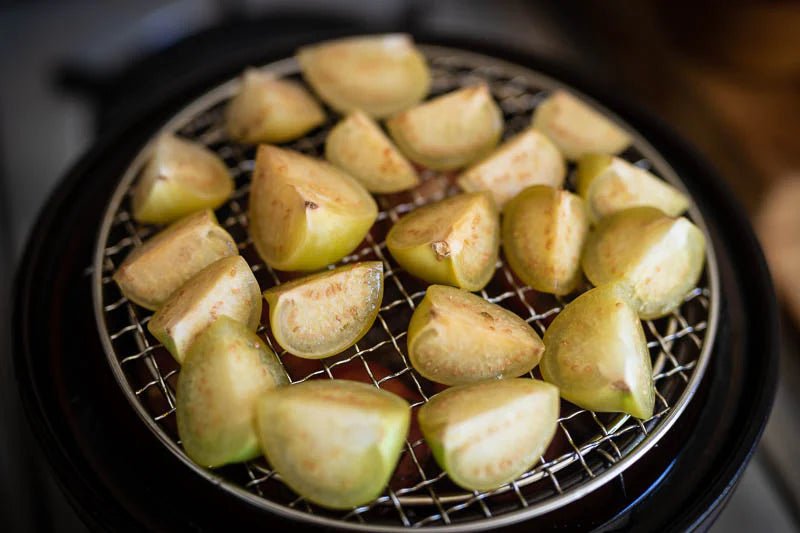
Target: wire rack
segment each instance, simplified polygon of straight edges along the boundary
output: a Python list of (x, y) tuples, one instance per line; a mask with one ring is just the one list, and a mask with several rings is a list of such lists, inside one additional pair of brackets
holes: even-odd
[[(437, 466), (417, 427), (413, 424), (396, 472), (384, 494), (370, 504), (342, 512), (323, 510), (291, 492), (263, 459), (211, 471), (195, 466), (182, 451), (176, 430), (174, 393), (180, 367), (146, 329), (151, 313), (127, 300), (110, 278), (123, 258), (160, 228), (138, 225), (130, 215), (131, 189), (152, 148), (152, 140), (131, 163), (109, 204), (97, 242), (94, 268), (94, 301), (99, 333), (118, 383), (144, 422), (179, 459), (206, 479), (256, 505), (295, 519), (375, 531), (422, 527), (472, 530), (527, 519), (563, 506), (615, 478), (653, 446), (683, 410), (698, 385), (709, 356), (715, 333), (718, 303), (716, 266), (711, 245), (701, 283), (687, 295), (682, 306), (666, 318), (643, 323), (652, 357), (657, 392), (655, 415), (644, 422), (628, 416), (589, 412), (563, 401), (557, 434), (541, 461), (513, 482), (490, 492), (469, 492), (455, 486)], [(412, 192), (376, 196), (380, 209), (376, 223), (359, 248), (339, 263), (377, 259), (385, 264), (385, 295), (376, 322), (366, 336), (346, 352), (324, 360), (302, 360), (282, 351), (265, 325), (258, 332), (276, 352), (291, 383), (313, 379), (342, 378), (364, 381), (406, 397), (414, 412), (442, 387), (420, 377), (410, 366), (406, 348), (407, 324), (416, 305), (424, 295), (425, 285), (402, 270), (388, 253), (383, 238), (396, 219), (420, 206), (458, 192), (451, 174), (422, 171), (423, 183)], [(193, 102), (166, 124), (162, 131), (172, 131), (208, 146), (226, 162), (236, 182), (235, 194), (216, 214), (252, 268), (263, 290), (297, 276), (274, 270), (261, 261), (248, 237), (247, 201), (255, 148), (230, 142), (223, 130), (224, 105), (239, 85), (233, 79)], [(536, 72), (488, 57), (441, 47), (421, 46), (431, 65), (433, 96), (480, 81), (487, 83), (505, 116), (505, 138), (529, 126), (531, 113), (546, 94), (562, 84)], [(500, 256), (493, 279), (480, 295), (517, 313), (542, 334), (567, 300), (536, 292), (518, 281)], [(655, 150), (630, 127), (635, 142), (622, 156), (682, 188), (681, 182)], [(287, 146), (311, 155), (322, 156), (325, 138), (336, 117), (330, 112), (327, 124)], [(300, 80), (296, 63), (291, 58), (262, 68)], [(708, 235), (700, 213), (693, 207), (688, 215)], [(574, 186), (571, 167), (566, 187)]]

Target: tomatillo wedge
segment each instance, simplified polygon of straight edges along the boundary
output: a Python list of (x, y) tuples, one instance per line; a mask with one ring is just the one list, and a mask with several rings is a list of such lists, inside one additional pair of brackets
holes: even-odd
[(395, 115), (386, 121), (389, 133), (403, 153), (413, 161), (431, 169), (446, 170), (460, 168), (489, 154), (500, 140), (503, 128), (502, 112), (493, 99), (486, 84), (481, 84), (450, 92)]
[(588, 291), (566, 305), (547, 329), (544, 336), (545, 352), (539, 365), (543, 378), (558, 387), (563, 398), (583, 408), (600, 412), (624, 412), (641, 419), (650, 418), (653, 413), (655, 393), (650, 356), (642, 326), (635, 310), (630, 304), (628, 288), (617, 284), (606, 284)]
[(420, 101), (427, 95), (430, 85), (430, 73), (424, 57), (416, 48), (411, 36), (403, 34), (381, 35), (344, 38), (300, 48), (296, 55), (304, 77), (321, 99), (342, 114), (359, 109), (376, 118), (382, 118), (412, 106)]
[(422, 376), (432, 381), (448, 385), (458, 385), (491, 379), (516, 377), (526, 373), (538, 364), (544, 350), (543, 343), (532, 327), (514, 313), (462, 289), (432, 284), (427, 290), (425, 296), (413, 313), (408, 329), (408, 350), (411, 364)]
[(564, 90), (557, 90), (538, 105), (533, 115), (532, 126), (546, 135), (555, 143), (567, 159), (574, 161), (588, 153), (616, 154), (622, 151), (631, 144), (631, 139), (627, 132), (587, 104)]
[(501, 145), (496, 151), (463, 172), (458, 179), (458, 183), (463, 190), (470, 192), (484, 190), (490, 191), (498, 207), (502, 209), (505, 204), (526, 187), (539, 184), (558, 188), (563, 185), (566, 175), (566, 166), (563, 157), (556, 146), (543, 134), (533, 129), (528, 129)]
[(420, 183), (420, 179), (410, 162), (403, 156), (375, 122), (367, 115), (360, 111), (354, 111), (337, 124), (330, 132), (326, 140), (325, 151), (326, 159), (349, 174), (363, 184), (368, 191), (375, 193), (393, 193), (412, 188)]
[(364, 383), (345, 380), (312, 380), (266, 392), (258, 404), (257, 423), (262, 449), (269, 463), (289, 487), (311, 502), (331, 509), (345, 509), (368, 503), (381, 495), (395, 469), (409, 430), (410, 409), (406, 401), (396, 395)]
[(147, 326), (150, 332), (161, 342), (179, 363), (183, 363), (187, 352), (197, 336), (220, 316), (225, 316), (241, 322), (250, 330), (255, 331), (258, 326), (261, 314), (262, 304), (259, 285), (246, 261), (240, 256), (233, 256), (218, 260), (205, 268), (180, 287), (152, 317)]
[(240, 90), (231, 100), (226, 110), (226, 128), (230, 136), (235, 140), (246, 143), (278, 143), (287, 142), (298, 138), (325, 122), (325, 114), (321, 107), (309, 92), (299, 84), (293, 81), (277, 78), (269, 73), (250, 68), (243, 73)]
[(652, 319), (667, 315), (681, 305), (688, 292), (695, 287), (702, 273), (705, 259), (706, 245), (704, 234), (685, 217), (674, 218), (653, 207), (637, 207), (618, 212), (601, 220), (587, 240), (582, 259), (582, 267), (588, 279), (596, 285), (612, 282), (624, 283), (631, 288), (631, 302), (641, 318)]
[(359, 182), (341, 170), (326, 162), (289, 150), (262, 144), (258, 150), (253, 175), (249, 203), (249, 228), (256, 250), (268, 265), (279, 270), (316, 270), (339, 260), (354, 250), (367, 234), (378, 213), (375, 201)]
[(499, 217), (491, 196), (486, 192), (461, 194), (417, 209), (400, 219), (387, 234), (386, 243), (393, 258), (409, 273), (431, 283), (452, 285), (474, 291), (482, 289), (492, 277), (497, 261), (499, 245)]
[(270, 351), (265, 342), (243, 324), (223, 315), (204, 331), (192, 345), (179, 374), (176, 395), (176, 413), (178, 432), (187, 455), (200, 466), (213, 467), (249, 460), (260, 455), (260, 446), (254, 422), (257, 402), (266, 391), (288, 383), (288, 379), (274, 353)]
[(140, 247), (133, 250), (125, 259), (113, 276), (123, 294), (130, 300), (141, 306), (151, 310), (156, 310), (184, 283), (208, 265), (222, 258), (239, 254), (234, 240), (218, 223), (212, 211), (204, 210), (177, 221), (148, 240)]
[(263, 293), (270, 307), (270, 326), (276, 341), (287, 351), (299, 357), (310, 359), (324, 358), (341, 352), (354, 344), (366, 334), (377, 317), (383, 294), (383, 262), (374, 261), (351, 264), (276, 286)]
[(233, 191), (233, 180), (224, 162), (213, 152), (200, 144), (165, 133), (157, 139), (152, 156), (136, 186), (132, 201), (133, 215), (136, 220), (142, 223), (165, 224), (200, 210), (217, 208), (226, 201)]
[(577, 187), (579, 195), (585, 200), (590, 219), (595, 223), (604, 217), (628, 208), (642, 206), (656, 207), (671, 216), (678, 216), (689, 208), (689, 198), (676, 188), (647, 171), (620, 158), (601, 154), (592, 154), (581, 157), (578, 163), (577, 174)]
[(420, 428), (437, 462), (455, 484), (469, 490), (491, 490), (513, 481), (533, 466), (541, 457), (555, 434), (559, 413), (559, 392), (553, 385), (533, 379), (517, 378), (452, 387), (434, 396), (419, 409), (418, 418)]
[(502, 227), (502, 239), (506, 259), (512, 271), (526, 284), (539, 291), (559, 295), (567, 294), (573, 291), (581, 280), (581, 254), (589, 229), (589, 223), (582, 200), (570, 192), (540, 185), (527, 188), (507, 204), (504, 213)]

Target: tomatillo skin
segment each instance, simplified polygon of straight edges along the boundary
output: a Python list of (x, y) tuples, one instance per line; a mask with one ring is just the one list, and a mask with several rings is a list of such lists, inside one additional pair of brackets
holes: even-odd
[(502, 113), (484, 83), (454, 91), (435, 98), (394, 116), (387, 121), (387, 127), (392, 138), (403, 153), (414, 162), (434, 170), (452, 170), (465, 166), (486, 156), (493, 150), (501, 138), (503, 127)]
[(321, 106), (303, 86), (290, 80), (276, 78), (273, 74), (250, 68), (242, 74), (239, 92), (231, 100), (226, 110), (226, 128), (229, 135), (238, 142), (253, 144), (262, 143), (283, 143), (299, 138), (325, 122), (326, 116)]
[(524, 190), (506, 205), (503, 218), (502, 235), (504, 254), (510, 268), (524, 283), (541, 292), (563, 295), (574, 291), (582, 279), (581, 266), (581, 255), (589, 230), (589, 222), (581, 199), (570, 192), (545, 186), (533, 186)]
[(409, 273), (430, 283), (451, 285), (473, 291), (481, 290), (490, 280), (495, 271), (499, 250), (500, 225), (498, 212), (490, 195), (486, 192), (460, 194), (432, 204), (418, 208), (402, 218), (391, 228), (386, 238), (386, 244), (393, 258)]
[(410, 362), (416, 371), (429, 380), (447, 385), (457, 385), (492, 379), (512, 378), (525, 374), (537, 365), (544, 350), (542, 341), (530, 325), (514, 313), (462, 289), (439, 285), (431, 285), (414, 312), (408, 326), (408, 347)]
[(560, 408), (558, 390), (555, 386), (538, 380), (522, 378), (489, 381), (452, 387), (436, 395), (420, 408), (418, 415), (420, 428), (437, 462), (454, 483), (468, 490), (492, 490), (512, 481), (528, 470), (540, 459), (556, 432)]
[(331, 130), (326, 139), (325, 150), (326, 159), (355, 178), (370, 192), (384, 194), (394, 193), (412, 188), (420, 184), (420, 179), (412, 164), (403, 156), (374, 120), (358, 109), (343, 119)]
[(258, 149), (249, 198), (249, 229), (255, 248), (264, 261), (274, 269), (283, 270), (315, 271), (340, 260), (355, 249), (365, 238), (378, 214), (377, 206), (373, 198), (361, 184), (351, 176), (327, 162), (307, 156), (295, 151), (262, 144)]
[(199, 465), (211, 468), (252, 459), (260, 455), (260, 447), (254, 423), (257, 402), (265, 392), (288, 383), (288, 379), (275, 355), (260, 338), (245, 325), (226, 316), (222, 316), (196, 338), (179, 373), (176, 394), (176, 413), (178, 432), (187, 455)]
[(179, 288), (152, 317), (147, 325), (148, 329), (167, 349), (178, 363), (182, 363), (191, 345), (200, 333), (221, 316), (227, 316), (244, 324), (255, 333), (261, 317), (262, 303), (259, 285), (246, 261), (240, 256), (231, 256), (212, 263)]
[(548, 185), (555, 188), (563, 187), (566, 176), (566, 165), (563, 157), (555, 145), (542, 132), (529, 128), (504, 143), (487, 157), (477, 162), (461, 173), (458, 179), (459, 187), (468, 192), (485, 190), (491, 193), (498, 207), (502, 209), (510, 200), (527, 187), (535, 185)]
[(630, 291), (624, 285), (608, 284), (590, 290), (566, 305), (547, 329), (544, 336), (545, 351), (539, 366), (544, 380), (558, 387), (563, 398), (585, 409), (600, 412), (624, 412), (641, 419), (650, 418), (653, 414), (655, 394), (650, 355), (640, 320), (630, 302)]
[(589, 105), (565, 90), (556, 90), (536, 107), (532, 120), (532, 127), (542, 132), (550, 138), (568, 160), (575, 161), (584, 155), (592, 153), (609, 154), (618, 154), (631, 144), (631, 137), (626, 131)]
[(383, 263), (379, 261), (355, 263), (278, 285), (264, 292), (264, 296), (270, 307), (270, 328), (278, 344), (293, 355), (308, 359), (319, 359), (340, 353), (357, 342), (369, 331), (379, 312), (383, 294)]
[(605, 217), (625, 209), (642, 206), (651, 206), (659, 209), (669, 216), (678, 216), (688, 209), (690, 203), (688, 197), (676, 188), (647, 171), (620, 158), (601, 154), (591, 154), (581, 157), (578, 163), (577, 174), (577, 187), (579, 195), (584, 199), (590, 219), (594, 224)]
[(136, 186), (132, 200), (133, 217), (140, 223), (167, 224), (198, 211), (217, 208), (229, 198), (234, 188), (233, 180), (225, 164), (219, 156), (201, 144), (169, 134), (164, 134), (157, 139), (151, 159), (147, 164)]
[(702, 273), (706, 254), (706, 241), (702, 232), (685, 217), (669, 217), (658, 209), (651, 207), (637, 207), (618, 212), (602, 220), (587, 239), (582, 259), (583, 270), (589, 280), (596, 285), (614, 282), (627, 285), (631, 289), (630, 300), (641, 319), (653, 319), (667, 315), (680, 306), (686, 296), (697, 284)]
[(346, 509), (365, 504), (380, 496), (392, 476), (407, 438), (410, 421), (410, 406), (399, 396), (365, 383), (339, 379), (333, 380), (324, 379), (308, 381), (266, 392), (259, 401), (256, 422), (263, 452), (270, 464), (289, 487), (311, 502), (332, 509)]
[(377, 36), (363, 36), (338, 39), (300, 48), (296, 55), (304, 78), (322, 100), (342, 115), (358, 109), (375, 118), (384, 118), (413, 106), (425, 98), (429, 91), (431, 79), (428, 66), (423, 55), (415, 46), (412, 38), (405, 34), (389, 34)]
[(143, 245), (133, 250), (125, 259), (114, 274), (113, 278), (128, 299), (149, 310), (156, 310), (162, 306), (172, 294), (186, 282), (206, 267), (220, 259), (238, 254), (238, 249), (235, 241), (218, 223), (212, 210), (204, 210), (178, 220), (146, 241)]

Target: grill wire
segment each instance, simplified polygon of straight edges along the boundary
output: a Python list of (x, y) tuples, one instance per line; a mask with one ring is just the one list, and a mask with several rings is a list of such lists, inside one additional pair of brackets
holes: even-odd
[[(288, 489), (263, 459), (226, 467), (210, 472), (194, 467), (206, 477), (258, 505), (292, 516), (330, 524), (321, 518), (371, 529), (462, 524), (467, 528), (488, 526), (492, 517), (506, 517), (509, 522), (541, 514), (569, 502), (601, 476), (608, 481), (632, 452), (652, 446), (672, 412), (682, 410), (697, 384), (714, 337), (716, 272), (711, 254), (700, 284), (686, 296), (685, 303), (668, 317), (643, 323), (652, 359), (657, 392), (655, 416), (643, 422), (626, 415), (594, 413), (563, 402), (556, 437), (539, 463), (512, 483), (489, 492), (466, 491), (453, 485), (435, 463), (414, 421), (392, 483), (381, 497), (369, 504), (347, 511), (330, 511), (311, 504)], [(381, 213), (361, 247), (340, 262), (383, 260), (385, 271), (385, 294), (377, 320), (367, 335), (344, 353), (324, 360), (302, 360), (282, 351), (269, 331), (266, 306), (258, 333), (278, 355), (291, 383), (312, 379), (341, 378), (361, 380), (402, 395), (411, 403), (413, 421), (418, 407), (443, 388), (422, 378), (410, 366), (406, 349), (406, 327), (414, 308), (424, 296), (425, 284), (405, 273), (387, 252), (384, 239), (392, 223), (415, 208), (458, 192), (451, 174), (422, 171), (424, 183), (412, 192), (376, 196)], [(117, 202), (111, 201), (99, 240), (95, 268), (95, 305), (102, 338), (115, 375), (142, 418), (165, 444), (186, 463), (176, 432), (174, 391), (180, 367), (146, 329), (151, 313), (124, 298), (111, 277), (125, 256), (160, 228), (140, 225), (129, 214), (133, 179), (145, 162), (146, 149), (129, 168), (129, 179), (122, 179)], [(434, 96), (478, 81), (487, 83), (505, 116), (504, 139), (529, 126), (531, 113), (556, 83), (529, 71), (472, 54), (433, 47), (423, 47), (431, 66)], [(267, 267), (254, 250), (247, 231), (247, 201), (255, 148), (232, 143), (224, 134), (223, 107), (232, 89), (195, 108), (175, 129), (179, 135), (204, 143), (224, 160), (235, 179), (236, 189), (230, 200), (216, 212), (222, 226), (233, 236), (264, 290), (298, 276)], [(480, 295), (519, 314), (541, 334), (568, 300), (538, 293), (518, 281), (500, 256), (493, 279)], [(322, 158), (326, 134), (337, 119), (331, 112), (325, 126), (286, 146)], [(644, 141), (638, 138), (622, 157), (667, 178), (670, 171), (647, 153)], [(300, 81), (294, 61), (283, 61), (277, 70)], [(566, 186), (574, 191), (574, 168), (571, 164)], [(691, 217), (703, 229), (699, 213), (692, 211)], [(530, 377), (540, 377), (535, 369)]]

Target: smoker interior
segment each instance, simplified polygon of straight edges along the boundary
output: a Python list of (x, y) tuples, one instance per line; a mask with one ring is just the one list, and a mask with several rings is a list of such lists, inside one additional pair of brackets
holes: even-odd
[[(24, 386), (25, 403), (38, 434), (46, 442), (51, 461), (87, 520), (105, 524), (194, 525), (205, 528), (227, 523), (233, 511), (240, 521), (280, 521), (279, 517), (247, 505), (198, 479), (158, 443), (131, 411), (109, 373), (93, 326), (86, 258), (91, 256), (93, 231), (72, 231), (68, 228), (96, 228), (113, 186), (139, 148), (175, 108), (167, 105), (101, 142), (64, 182), (40, 220), (18, 280), (17, 371)], [(540, 524), (598, 526), (612, 520), (632, 520), (633, 525), (694, 523), (718, 507), (720, 495), (735, 481), (758, 436), (770, 400), (774, 378), (774, 357), (753, 361), (747, 353), (774, 353), (774, 312), (768, 280), (754, 240), (738, 209), (710, 170), (660, 126), (610, 96), (591, 90), (587, 91), (622, 116), (650, 140), (682, 177), (706, 219), (720, 259), (724, 313), (707, 376), (690, 408), (658, 447), (660, 451), (606, 486), (573, 505), (535, 519)], [(517, 58), (519, 62), (553, 73), (533, 58)], [(50, 325), (47, 339), (37, 334), (36, 323)], [(195, 94), (215, 82), (210, 75), (208, 82), (188, 91)], [(709, 483), (696, 476), (704, 472), (715, 482)], [(719, 454), (708, 455), (714, 444), (722, 448)], [(738, 406), (744, 389), (750, 401)], [(36, 279), (53, 279), (45, 288)], [(735, 427), (735, 439), (725, 433)], [(498, 57), (514, 56), (500, 51)]]
[[(499, 519), (506, 523), (532, 517), (559, 507), (611, 479), (654, 446), (685, 407), (702, 376), (714, 338), (718, 300), (716, 263), (710, 250), (707, 268), (698, 287), (689, 293), (684, 304), (668, 317), (643, 323), (653, 361), (657, 395), (656, 414), (641, 422), (628, 416), (587, 411), (563, 401), (556, 437), (539, 463), (510, 484), (493, 491), (467, 492), (453, 485), (431, 457), (430, 450), (414, 424), (387, 493), (368, 504), (339, 514), (316, 506), (291, 492), (263, 459), (199, 474), (265, 508), (334, 526), (339, 520), (360, 527), (414, 527), (458, 524), (488, 527)], [(384, 262), (385, 292), (378, 319), (366, 336), (343, 354), (317, 361), (302, 360), (282, 351), (269, 330), (266, 309), (259, 332), (278, 355), (289, 380), (294, 383), (312, 379), (341, 378), (360, 380), (402, 395), (415, 410), (442, 388), (422, 378), (409, 365), (405, 340), (407, 324), (414, 309), (424, 295), (426, 284), (405, 273), (386, 250), (385, 237), (393, 222), (413, 209), (459, 192), (454, 173), (423, 172), (423, 184), (409, 192), (376, 196), (381, 211), (366, 240), (340, 263), (367, 260)], [(146, 148), (125, 174), (105, 216), (93, 267), (100, 333), (111, 364), (124, 390), (145, 421), (178, 457), (194, 467), (179, 448), (175, 420), (175, 388), (180, 368), (146, 328), (152, 313), (127, 301), (111, 278), (119, 262), (157, 229), (137, 224), (130, 214), (130, 198), (147, 153)], [(237, 188), (226, 205), (217, 210), (218, 218), (238, 243), (241, 255), (249, 262), (263, 290), (294, 278), (298, 274), (274, 271), (259, 258), (246, 231), (249, 182), (254, 162), (254, 147), (231, 142), (224, 130), (224, 109), (229, 96), (236, 92), (236, 79), (194, 101), (165, 127), (203, 144), (223, 158), (236, 180)], [(530, 115), (557, 83), (539, 74), (489, 57), (422, 45), (433, 72), (433, 96), (478, 83), (486, 83), (504, 113), (506, 139), (530, 125)], [(493, 278), (480, 295), (524, 317), (541, 335), (568, 300), (534, 291), (520, 282), (500, 258)], [(682, 187), (679, 178), (638, 134), (632, 145), (621, 157), (647, 168)], [(326, 125), (287, 145), (315, 157), (323, 157), (325, 136), (339, 118), (332, 112)], [(265, 66), (266, 70), (302, 83), (295, 61), (286, 60)], [(574, 168), (571, 164), (567, 186), (574, 190)], [(690, 216), (702, 227), (706, 226), (694, 208)]]

